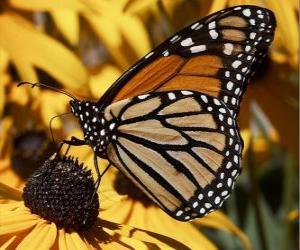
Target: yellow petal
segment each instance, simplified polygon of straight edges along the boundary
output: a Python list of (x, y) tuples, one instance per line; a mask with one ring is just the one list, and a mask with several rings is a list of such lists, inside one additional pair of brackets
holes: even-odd
[[(4, 84), (1, 84), (1, 81), (0, 83), (0, 117), (2, 117), (2, 113), (4, 109), (5, 101), (5, 91)], [(0, 78), (2, 76), (1, 72), (0, 74)]]
[(236, 236), (241, 240), (243, 244), (245, 249), (250, 250), (252, 249), (248, 237), (236, 226), (229, 220), (229, 218), (219, 211), (217, 211), (210, 214), (205, 217), (195, 221), (194, 223), (202, 226), (211, 227), (217, 229), (226, 231)]
[(288, 221), (292, 222), (296, 221), (299, 217), (299, 211), (297, 210), (293, 210), (289, 212), (288, 215)]
[(88, 8), (86, 4), (80, 0), (63, 0), (65, 1), (55, 0), (48, 1), (32, 0), (25, 1), (19, 0), (9, 0), (9, 3), (14, 7), (26, 10), (35, 11), (47, 11), (56, 10), (67, 9), (77, 11), (84, 11), (88, 10)]
[[(22, 189), (22, 188), (24, 184), (24, 180), (22, 180), (11, 168), (11, 164), (9, 160), (9, 166), (8, 164), (4, 171), (3, 170), (0, 176), (0, 182), (3, 182), (1, 183), (11, 186), (9, 187), (13, 187), (17, 188)], [(4, 202), (4, 203), (10, 200), (11, 199), (7, 199), (3, 198), (2, 202)], [(3, 162), (0, 161), (0, 166)]]
[(64, 229), (60, 229), (59, 231), (58, 238), (59, 236), (58, 241), (59, 249), (62, 250), (68, 250), (66, 240), (65, 234), (65, 230)]
[(79, 88), (86, 84), (88, 79), (86, 70), (82, 64), (74, 54), (61, 44), (52, 38), (45, 35), (41, 32), (37, 30), (25, 19), (10, 12), (6, 12), (5, 14), (0, 15), (0, 45), (9, 55), (21, 75), (23, 80), (30, 81), (36, 81), (37, 78), (32, 66), (35, 66), (42, 69), (51, 75), (68, 88)]
[(8, 186), (2, 183), (0, 183), (0, 200), (5, 199), (9, 199), (17, 201), (21, 201), (22, 199), (22, 192), (19, 190)]
[(11, 102), (13, 102), (21, 106), (24, 106), (28, 104), (29, 100), (28, 88), (21, 87), (17, 87), (17, 85), (15, 84), (13, 84), (10, 89), (10, 91), (8, 96), (8, 100)]
[(13, 211), (9, 213), (5, 213), (5, 212), (1, 210), (0, 219), (0, 235), (2, 235), (21, 232), (27, 230), (28, 230), (36, 225), (39, 221), (39, 219), (37, 219), (37, 216), (31, 215), (28, 212), (27, 214), (23, 213), (18, 213), (15, 211)]
[(281, 33), (283, 37), (282, 43), (285, 45), (285, 49), (288, 51), (289, 55), (293, 55), (298, 54), (298, 50), (299, 46), (298, 42), (299, 32), (298, 19), (294, 9), (293, 10), (293, 5), (290, 1), (274, 0), (269, 0), (267, 3), (268, 7), (274, 11), (277, 19), (278, 27), (277, 33)]
[[(128, 44), (133, 49), (137, 56), (137, 58), (139, 58), (143, 56), (150, 51), (151, 47), (150, 40), (146, 28), (139, 18), (136, 16), (127, 15), (123, 15), (121, 19), (119, 20), (120, 24), (120, 28), (125, 39)], [(137, 41), (138, 38), (138, 43)]]
[(6, 51), (0, 48), (0, 72), (4, 72), (8, 69), (9, 63), (9, 56)]
[(9, 240), (8, 240), (3, 244), (1, 245), (0, 249), (3, 250), (10, 248), (9, 247), (13, 242), (16, 238), (16, 236), (11, 236), (13, 237), (9, 238)]
[(72, 249), (77, 250), (75, 249), (81, 250), (88, 249), (88, 247), (84, 241), (79, 235), (77, 232), (71, 231), (73, 232), (65, 232), (65, 241), (68, 248), (68, 249)]
[(150, 6), (148, 5), (153, 5), (157, 3), (159, 1), (157, 0), (146, 0), (142, 1), (136, 0), (131, 0), (133, 1), (128, 1), (125, 7), (124, 6), (124, 11), (130, 13), (136, 13), (141, 11), (148, 7)]
[(57, 233), (56, 227), (54, 223), (49, 224), (46, 222), (42, 221), (37, 224), (34, 228), (24, 239), (18, 246), (18, 249), (22, 250), (29, 249), (37, 249), (46, 250), (50, 249), (53, 245), (55, 241)]
[(100, 16), (99, 16), (92, 14), (86, 14), (84, 16), (89, 23), (93, 29), (95, 33), (107, 49), (115, 61), (125, 70), (128, 66), (129, 68), (130, 63), (128, 59), (125, 55), (123, 55), (121, 50), (122, 40), (121, 34), (118, 29), (118, 28), (113, 19), (109, 17), (107, 18)]
[[(48, 127), (50, 119), (55, 116), (60, 114), (65, 113), (67, 107), (70, 100), (71, 99), (67, 97), (58, 93), (53, 92), (49, 91), (43, 91), (41, 94), (40, 105), (42, 118), (46, 126), (47, 125)], [(52, 128), (54, 129), (58, 129), (62, 127), (62, 122), (61, 118), (57, 118), (52, 124)]]
[[(112, 8), (115, 6), (106, 4), (105, 12), (100, 10), (101, 14), (90, 13), (88, 14), (84, 14), (84, 16), (90, 24), (101, 41), (105, 46), (115, 61), (125, 70), (134, 62), (149, 51), (151, 47), (149, 38), (145, 27), (139, 18), (131, 15), (125, 14), (118, 8)], [(139, 41), (137, 44), (136, 40), (137, 36)]]
[(248, 150), (250, 145), (251, 133), (250, 129), (242, 129), (241, 132), (241, 136), (243, 140), (244, 144), (243, 153), (244, 156)]
[(120, 76), (121, 72), (118, 68), (112, 65), (106, 64), (101, 69), (97, 74), (91, 76), (89, 84), (90, 86), (91, 92), (94, 97), (99, 99), (112, 84), (116, 79)]
[(76, 46), (78, 44), (79, 38), (79, 18), (78, 13), (75, 12), (71, 10), (56, 10), (58, 11), (53, 11), (50, 13), (56, 25), (56, 26), (62, 34), (72, 46)]
[(122, 225), (115, 223), (110, 222), (108, 221), (100, 220), (99, 222), (99, 226), (109, 232), (111, 229), (114, 234), (118, 234), (125, 237), (131, 238), (145, 242), (161, 245), (163, 245), (174, 248), (175, 249), (190, 249), (187, 247), (182, 243), (169, 237), (156, 233), (142, 229), (140, 229), (132, 227), (126, 225)]
[(222, 0), (214, 0), (213, 2), (212, 0), (212, 5), (211, 5), (209, 13), (211, 13), (224, 9), (226, 6), (226, 1)]

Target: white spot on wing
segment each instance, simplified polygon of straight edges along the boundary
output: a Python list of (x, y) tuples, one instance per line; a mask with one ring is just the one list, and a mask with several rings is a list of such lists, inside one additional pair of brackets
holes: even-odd
[(184, 40), (181, 42), (182, 47), (183, 45), (184, 47), (193, 45), (194, 43), (191, 38), (188, 38)]
[(210, 29), (214, 29), (216, 27), (216, 23), (214, 20), (212, 23), (211, 21), (208, 25), (209, 30)]
[(251, 13), (250, 9), (244, 9), (242, 12), (244, 16), (248, 17), (252, 14)]
[(168, 98), (171, 100), (177, 99), (176, 98), (175, 94), (171, 92), (172, 93), (168, 93)]
[(224, 48), (223, 53), (227, 55), (231, 55), (234, 47), (233, 44), (229, 43), (225, 43), (224, 46)]
[(199, 46), (194, 46), (190, 48), (190, 49), (192, 53), (196, 53), (201, 52), (206, 50), (206, 45), (197, 45)]
[(150, 57), (155, 53), (153, 52), (148, 53), (145, 57), (146, 59)]
[(216, 30), (210, 30), (209, 33), (212, 39), (216, 39), (218, 36), (218, 32), (217, 34)]

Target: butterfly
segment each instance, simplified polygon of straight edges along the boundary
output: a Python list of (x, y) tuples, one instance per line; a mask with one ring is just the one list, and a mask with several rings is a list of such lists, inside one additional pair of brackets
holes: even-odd
[(89, 145), (95, 154), (94, 160), (97, 172), (101, 176), (97, 163), (97, 156), (106, 159), (115, 166), (160, 207), (172, 217), (181, 221), (187, 221), (204, 216), (221, 207), (232, 191), (237, 177), (241, 172), (241, 162), (243, 143), (237, 122), (240, 104), (250, 78), (266, 54), (273, 39), (276, 22), (274, 14), (270, 10), (259, 7), (246, 5), (228, 8), (212, 14), (183, 29), (168, 39), (136, 63), (115, 82), (97, 102), (79, 100), (69, 94), (73, 98), (70, 102), (71, 111), (78, 119), (84, 135), (83, 141), (74, 137), (69, 141), (63, 141), (71, 145)]

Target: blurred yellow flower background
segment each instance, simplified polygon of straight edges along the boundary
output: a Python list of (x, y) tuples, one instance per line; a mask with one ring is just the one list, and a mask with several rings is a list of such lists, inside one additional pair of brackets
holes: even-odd
[[(43, 161), (55, 152), (57, 143), (63, 139), (73, 136), (82, 137), (75, 119), (70, 115), (59, 116), (51, 124), (54, 134), (54, 143), (49, 132), (49, 122), (52, 117), (69, 112), (68, 98), (58, 93), (43, 89), (16, 88), (19, 81), (41, 82), (66, 90), (79, 98), (97, 100), (115, 80), (135, 62), (176, 31), (210, 13), (231, 6), (244, 4), (257, 5), (274, 10), (278, 23), (275, 39), (269, 52), (268, 59), (250, 84), (241, 108), (240, 123), (245, 145), (243, 166), (245, 170), (237, 182), (236, 191), (223, 209), (193, 223), (180, 223), (170, 218), (152, 204), (145, 204), (143, 195), (132, 196), (129, 189), (118, 190), (119, 172), (111, 168), (103, 178), (99, 192), (101, 203), (100, 217), (105, 220), (123, 224), (125, 229), (117, 232), (129, 245), (136, 240), (125, 233), (127, 226), (133, 226), (169, 237), (193, 249), (292, 249), (297, 235), (297, 216), (290, 216), (297, 213), (297, 161), (299, 154), (298, 139), (298, 80), (299, 28), (298, 21), (299, 3), (295, 0), (128, 0), (51, 0), (47, 1), (33, 0), (1, 0), (0, 8), (0, 182), (10, 186), (1, 188), (0, 201), (4, 207), (9, 200), (14, 200), (12, 204), (18, 203), (18, 209), (23, 209), (20, 198), (2, 198), (10, 192), (20, 195), (20, 191), (13, 188), (23, 188), (25, 181)], [(79, 158), (94, 171), (92, 153), (88, 148), (83, 147), (77, 148), (73, 147), (69, 153)], [(146, 242), (151, 241), (148, 235), (139, 233), (137, 239)], [(103, 170), (108, 163), (100, 160), (100, 165)], [(82, 241), (75, 241), (71, 244), (78, 244), (78, 249)], [(141, 242), (130, 246), (142, 246)], [(44, 222), (37, 222), (37, 226)], [(119, 247), (114, 249), (127, 249)]]

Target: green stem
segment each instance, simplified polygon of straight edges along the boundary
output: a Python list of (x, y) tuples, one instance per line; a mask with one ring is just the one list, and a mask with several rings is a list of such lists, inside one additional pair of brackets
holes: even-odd
[(250, 141), (250, 145), (248, 155), (248, 160), (249, 174), (251, 185), (251, 190), (250, 188), (251, 193), (252, 201), (253, 199), (254, 208), (256, 216), (255, 215), (256, 222), (258, 229), (258, 234), (260, 242), (261, 248), (263, 250), (268, 250), (268, 246), (266, 236), (265, 226), (264, 224), (262, 212), (259, 201), (259, 189), (258, 182), (256, 177), (255, 160), (253, 149), (253, 141), (251, 137)]
[(284, 227), (283, 230), (283, 238), (282, 240), (283, 244), (283, 248), (281, 249), (292, 249), (292, 245), (291, 232), (292, 231), (291, 224), (288, 220), (287, 217), (288, 213), (292, 210), (293, 206), (294, 191), (295, 185), (296, 175), (295, 170), (295, 166), (292, 158), (291, 155), (287, 154), (284, 160), (283, 166), (284, 168), (284, 180), (283, 193), (282, 202), (283, 206), (282, 208), (281, 215)]

